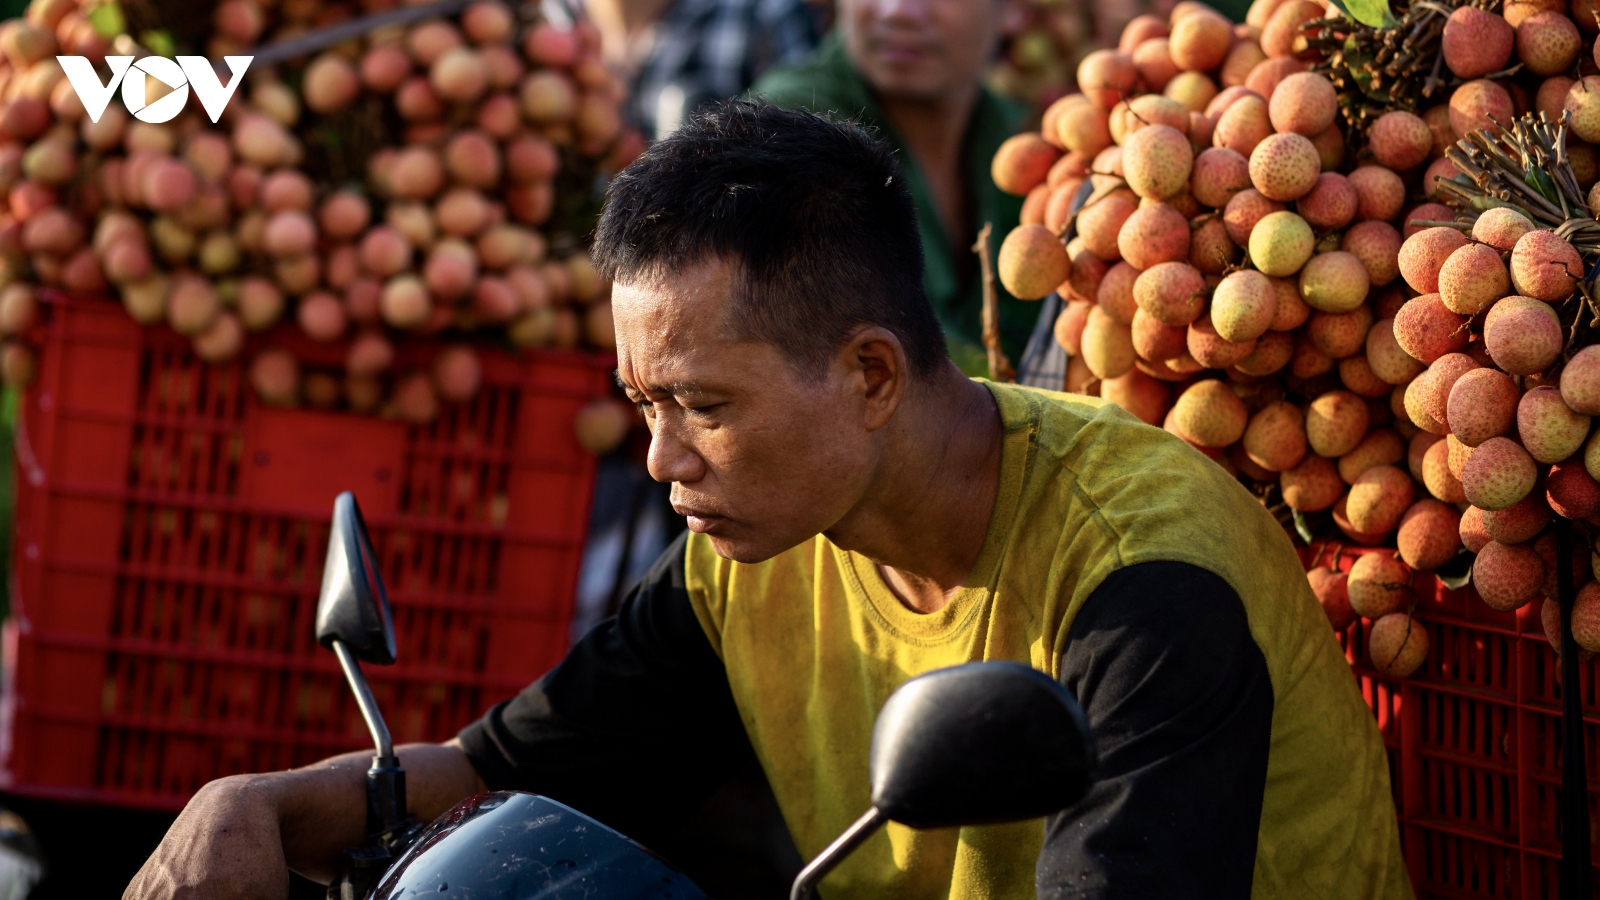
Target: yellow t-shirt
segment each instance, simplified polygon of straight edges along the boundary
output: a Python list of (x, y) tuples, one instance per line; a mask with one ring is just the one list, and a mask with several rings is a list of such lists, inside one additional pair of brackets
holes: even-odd
[[(1087, 598), (1115, 569), (1141, 562), (1177, 561), (1205, 568), (1223, 578), (1243, 600), (1251, 633), (1264, 655), (1274, 695), (1268, 770), (1257, 845), (1253, 893), (1256, 898), (1410, 898), (1381, 740), (1287, 536), (1255, 499), (1223, 470), (1180, 441), (1100, 400), (989, 383), (998, 405), (1004, 432), (999, 491), (983, 550), (966, 586), (942, 610), (924, 615), (907, 610), (890, 592), (871, 561), (816, 537), (766, 562), (748, 565), (720, 559), (704, 536), (692, 535), (686, 550), (686, 584), (697, 616), (724, 664), (740, 714), (802, 857), (814, 857), (870, 805), (868, 754), (875, 716), (893, 690), (916, 674), (969, 661), (1014, 659), (1057, 677), (1072, 620)], [(921, 832), (892, 824), (859, 849), (822, 883), (827, 899), (1033, 898), (1035, 864), (1043, 843), (1043, 821)]]

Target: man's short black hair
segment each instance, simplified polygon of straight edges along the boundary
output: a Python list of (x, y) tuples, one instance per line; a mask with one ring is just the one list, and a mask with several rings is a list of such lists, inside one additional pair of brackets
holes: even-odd
[(626, 283), (674, 274), (714, 257), (733, 265), (738, 285), (730, 322), (742, 337), (776, 344), (803, 376), (815, 375), (859, 326), (881, 325), (900, 338), (915, 374), (928, 375), (947, 357), (942, 330), (922, 285), (923, 255), (912, 200), (889, 147), (860, 126), (744, 98), (708, 106), (650, 148), (611, 182), (592, 253), (602, 273)]

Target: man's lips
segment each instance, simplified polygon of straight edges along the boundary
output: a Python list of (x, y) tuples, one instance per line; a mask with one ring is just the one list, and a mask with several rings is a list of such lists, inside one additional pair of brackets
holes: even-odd
[(686, 517), (688, 528), (695, 533), (711, 533), (727, 520), (725, 516), (697, 509), (674, 507), (677, 512)]
[(886, 61), (897, 64), (915, 64), (925, 60), (931, 56), (930, 49), (922, 42), (880, 39), (872, 43), (871, 47), (873, 54)]

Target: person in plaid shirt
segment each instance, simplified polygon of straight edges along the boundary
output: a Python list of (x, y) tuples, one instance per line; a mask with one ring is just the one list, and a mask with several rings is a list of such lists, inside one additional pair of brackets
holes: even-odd
[(601, 31), (606, 62), (629, 81), (629, 94), (623, 111), (628, 121), (651, 141), (670, 135), (701, 104), (740, 95), (769, 69), (808, 61), (820, 40), (822, 11), (803, 0), (586, 0), (588, 14)]

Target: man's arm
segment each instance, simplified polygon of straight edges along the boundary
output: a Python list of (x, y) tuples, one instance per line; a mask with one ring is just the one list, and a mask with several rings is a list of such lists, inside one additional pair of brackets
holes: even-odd
[[(234, 776), (211, 782), (196, 793), (128, 887), (124, 898), (182, 898), (219, 897), (281, 900), (287, 894), (289, 869), (325, 882), (334, 876), (342, 849), (362, 842), (365, 825), (365, 773), (371, 762), (371, 751), (347, 754), (288, 772)], [(406, 745), (396, 750), (407, 773), (408, 810), (422, 819), (434, 819), (460, 800), (484, 788), (460, 747), (453, 743)]]
[(1089, 720), (1099, 755), (1098, 777), (1086, 799), (1048, 820), (1045, 845), (1035, 870), (1040, 900), (1136, 898), (1248, 898), (1251, 888), (1270, 741), (1273, 695), (1264, 657), (1249, 632), (1243, 603), (1229, 585), (1211, 572), (1184, 563), (1158, 562), (1134, 565), (1114, 573), (1088, 600), (1074, 620), (1062, 661), (1062, 681), (1078, 698)]
[[(552, 672), (517, 697), (498, 705), (454, 740), (442, 745), (408, 745), (397, 750), (406, 769), (409, 808), (421, 819), (435, 818), (463, 798), (486, 789), (530, 789), (565, 802), (648, 844), (697, 807), (752, 753), (723, 670), (690, 605), (683, 578), (684, 542), (671, 545), (624, 603), (617, 617), (594, 628)], [(230, 897), (282, 899), (290, 868), (324, 882), (333, 876), (341, 850), (362, 841), (365, 815), (365, 775), (372, 754), (365, 752), (338, 757), (296, 771), (225, 778), (207, 785), (192, 799), (126, 893), (128, 898)]]

